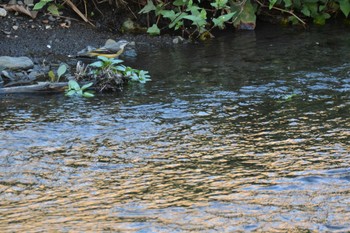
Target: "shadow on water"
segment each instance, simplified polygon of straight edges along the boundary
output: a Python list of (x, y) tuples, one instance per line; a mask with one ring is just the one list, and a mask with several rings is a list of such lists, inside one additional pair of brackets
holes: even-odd
[(92, 99), (68, 98), (60, 95), (46, 96), (1, 96), (0, 141), (0, 228), (2, 232), (23, 231), (27, 232), (46, 231), (72, 232), (77, 231), (164, 232), (305, 231), (349, 231), (350, 181), (349, 157), (350, 147), (349, 94), (350, 84), (349, 43), (344, 28), (313, 29), (307, 32), (297, 32), (286, 29), (266, 29), (253, 32), (237, 33), (220, 37), (203, 45), (185, 45), (183, 49), (162, 49), (155, 52), (141, 51), (134, 65), (151, 71), (153, 81), (145, 85), (131, 85), (119, 94), (100, 95)]

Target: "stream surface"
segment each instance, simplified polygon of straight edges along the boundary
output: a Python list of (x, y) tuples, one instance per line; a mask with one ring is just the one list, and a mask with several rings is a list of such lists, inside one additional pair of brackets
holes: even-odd
[(129, 62), (133, 67), (149, 70), (153, 80), (146, 84), (135, 84), (127, 86), (122, 93), (97, 95), (93, 98), (71, 98), (61, 95), (13, 95), (0, 97), (0, 232), (262, 232), (350, 232), (350, 226), (350, 97), (350, 29), (332, 26), (316, 28), (304, 31), (265, 26), (253, 32), (238, 32), (226, 34), (204, 44), (138, 51), (138, 56)]

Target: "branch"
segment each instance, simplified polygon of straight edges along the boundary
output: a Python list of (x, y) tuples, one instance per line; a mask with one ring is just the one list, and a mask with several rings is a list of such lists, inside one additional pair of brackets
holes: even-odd
[[(299, 22), (303, 24), (304, 27), (306, 25), (305, 21), (304, 21), (294, 13), (291, 11), (290, 11), (277, 7), (274, 6), (271, 8), (282, 12), (287, 13), (295, 17)], [(262, 7), (269, 7), (265, 5), (258, 0), (254, 0)]]
[(46, 82), (39, 82), (38, 84), (32, 85), (22, 86), (10, 87), (0, 88), (0, 94), (19, 93), (46, 93), (63, 92), (69, 84), (65, 82), (54, 83)]

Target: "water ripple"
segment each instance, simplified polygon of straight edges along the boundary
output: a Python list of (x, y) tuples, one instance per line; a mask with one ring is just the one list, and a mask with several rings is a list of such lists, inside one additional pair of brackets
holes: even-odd
[[(340, 40), (337, 49), (327, 47), (327, 41), (319, 41), (324, 50), (313, 42), (322, 37), (304, 33), (297, 36), (288, 31), (289, 44), (285, 40), (260, 38), (260, 34), (236, 34), (234, 40), (209, 42), (206, 49), (196, 48), (196, 53), (185, 51), (166, 51), (153, 55), (155, 64), (161, 60), (167, 69), (158, 72), (159, 66), (154, 67), (153, 85), (129, 87), (121, 94), (100, 95), (93, 99), (69, 98), (61, 96), (13, 96), (1, 97), (0, 148), (0, 232), (190, 232), (279, 232), (286, 231), (345, 232), (350, 230), (350, 197), (349, 142), (350, 137), (349, 64), (343, 61), (337, 52), (347, 50), (347, 41)], [(300, 49), (301, 40), (309, 50), (303, 63), (294, 51)], [(328, 54), (331, 60), (326, 65), (313, 54)], [(246, 48), (238, 46), (239, 41), (247, 41)], [(266, 47), (271, 48), (271, 53), (266, 54)], [(189, 61), (193, 66), (188, 69)]]

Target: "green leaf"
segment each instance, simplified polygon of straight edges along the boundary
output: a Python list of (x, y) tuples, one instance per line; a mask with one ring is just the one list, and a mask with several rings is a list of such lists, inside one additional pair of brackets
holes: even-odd
[(109, 58), (104, 56), (100, 56), (96, 57), (100, 60), (101, 60), (105, 62), (108, 62), (112, 60), (113, 60), (113, 58)]
[(236, 13), (237, 12), (232, 12), (234, 13), (231, 13), (219, 16), (218, 18), (213, 18), (213, 22), (215, 26), (219, 27), (220, 29), (224, 29), (225, 26), (224, 23), (231, 19)]
[(200, 13), (201, 18), (206, 19), (207, 19), (207, 13), (205, 9), (202, 9)]
[(276, 4), (277, 0), (269, 0), (269, 10), (271, 10), (275, 4)]
[(35, 4), (33, 8), (34, 11), (42, 9), (47, 3), (52, 1), (54, 0), (41, 0), (41, 1)]
[(65, 95), (68, 96), (72, 96), (76, 94), (76, 91), (74, 90), (71, 90), (67, 91)]
[(138, 75), (136, 73), (132, 73), (130, 77), (132, 81), (138, 81), (139, 79)]
[(293, 3), (292, 4), (292, 0), (284, 0), (284, 5), (286, 8), (291, 7)]
[(175, 0), (173, 3), (174, 6), (182, 6), (186, 5), (187, 0)]
[(161, 15), (164, 10), (164, 3), (161, 3), (157, 4), (155, 11), (155, 15), (157, 16)]
[(175, 30), (176, 30), (182, 26), (183, 24), (183, 18), (188, 15), (188, 14), (184, 12), (180, 12), (176, 14), (174, 20), (169, 24), (169, 28), (173, 28), (175, 25)]
[(93, 84), (93, 82), (86, 84), (81, 87), (81, 90), (84, 90), (92, 86)]
[(314, 3), (318, 3), (319, 0), (303, 0), (303, 1), (305, 4)]
[(148, 0), (147, 3), (147, 5), (139, 11), (139, 14), (144, 13), (148, 13), (152, 11), (156, 10), (156, 9), (155, 5), (154, 5), (152, 0)]
[(341, 10), (346, 17), (348, 17), (348, 16), (350, 12), (350, 1), (348, 0), (339, 0), (339, 5)]
[(57, 71), (58, 79), (67, 71), (67, 66), (65, 64), (61, 64), (63, 65), (60, 65)]
[(58, 8), (56, 4), (50, 4), (48, 8), (47, 9), (50, 13), (56, 16), (59, 16), (59, 13)]
[(325, 5), (319, 5), (319, 12), (323, 12), (324, 8), (325, 10), (327, 6)]
[[(174, 29), (177, 30), (183, 26), (184, 25), (183, 21), (180, 21), (176, 23)], [(170, 25), (169, 24), (169, 28), (173, 28), (171, 27), (170, 26), (172, 25)]]
[(218, 10), (222, 9), (227, 8), (227, 4), (228, 0), (215, 0), (215, 2), (209, 4), (212, 6), (217, 10)]
[(69, 80), (68, 84), (69, 88), (69, 90), (73, 90), (78, 91), (81, 89), (78, 83), (74, 80)]
[(186, 10), (187, 12), (191, 12), (191, 14), (196, 16), (200, 14), (200, 10), (203, 9), (195, 5), (191, 5), (193, 6), (188, 6)]
[(95, 95), (89, 92), (84, 92), (83, 95), (83, 97), (89, 97), (87, 98), (91, 97), (95, 97), (93, 96)]
[(103, 66), (104, 63), (101, 61), (97, 61), (88, 65), (94, 67), (95, 67), (99, 68)]
[(153, 24), (151, 28), (150, 26), (147, 31), (147, 33), (149, 33), (151, 35), (158, 35), (160, 34), (160, 30), (156, 24)]
[(117, 71), (122, 71), (120, 72), (126, 71), (126, 67), (123, 65), (118, 65), (120, 66), (116, 66)]
[(318, 14), (318, 4), (316, 3), (309, 3), (305, 4), (310, 12), (310, 16), (314, 18), (318, 16), (319, 12)]
[(169, 18), (171, 21), (175, 19), (177, 15), (173, 10), (163, 10), (161, 13), (161, 15), (165, 18)]
[(330, 18), (330, 15), (327, 13), (321, 13), (323, 14), (319, 14), (315, 16), (314, 17), (313, 22), (318, 25), (324, 25), (326, 20), (326, 19)]
[(119, 64), (123, 62), (123, 60), (117, 59), (112, 59), (111, 62), (111, 64), (116, 65), (114, 64)]
[(182, 18), (186, 19), (191, 20), (193, 25), (195, 25), (202, 26), (207, 24), (206, 20), (205, 20), (202, 18), (198, 16), (190, 15), (188, 15)]
[(56, 78), (54, 73), (51, 69), (48, 73), (48, 75), (50, 79), (51, 82), (55, 82), (56, 80)]
[(42, 1), (41, 1), (37, 3), (36, 3), (33, 8), (34, 11), (42, 9), (47, 3)]
[(311, 13), (309, 9), (306, 5), (303, 5), (303, 7), (301, 11), (304, 15), (310, 17), (311, 15)]

